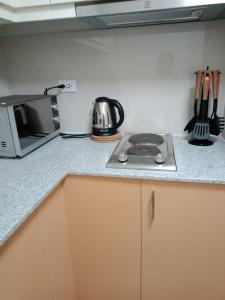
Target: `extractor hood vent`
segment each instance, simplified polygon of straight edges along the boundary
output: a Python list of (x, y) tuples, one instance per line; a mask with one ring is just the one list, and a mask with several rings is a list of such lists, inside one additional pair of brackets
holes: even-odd
[(144, 0), (131, 0), (133, 1), (105, 2), (98, 2), (85, 5), (76, 5), (77, 17), (81, 17), (95, 28), (107, 28), (131, 26), (154, 24), (169, 23), (193, 21), (216, 19), (225, 18), (225, 1), (193, 0), (152, 0), (148, 1)]
[(202, 7), (197, 10), (188, 9), (176, 10), (154, 11), (139, 13), (124, 14), (104, 16), (96, 17), (96, 19), (104, 24), (108, 27), (126, 26), (130, 25), (141, 24), (148, 23), (146, 24), (167, 23), (173, 22), (192, 21), (199, 20), (203, 14), (206, 8)]

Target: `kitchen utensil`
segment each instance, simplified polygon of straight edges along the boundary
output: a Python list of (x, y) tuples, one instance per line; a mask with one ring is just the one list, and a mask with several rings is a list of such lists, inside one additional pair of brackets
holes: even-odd
[[(100, 97), (95, 100), (95, 103), (93, 111), (93, 117), (92, 134), (95, 136), (109, 136), (114, 135), (118, 133), (117, 130), (119, 126), (123, 123), (124, 119), (124, 111), (122, 106), (117, 100), (106, 98), (108, 97)], [(118, 122), (117, 120), (117, 116), (116, 109), (118, 110), (119, 118)]]
[(176, 166), (173, 148), (173, 142), (171, 134), (164, 134), (142, 133), (126, 133), (123, 137), (111, 156), (106, 166), (110, 168), (129, 169), (145, 170), (172, 171), (176, 171)]
[(202, 98), (200, 106), (199, 116), (197, 121), (194, 127), (192, 134), (193, 139), (189, 141), (191, 144), (196, 145), (203, 146), (212, 145), (213, 143), (209, 138), (210, 132), (209, 127), (208, 110), (209, 94), (212, 75), (211, 71), (208, 70), (203, 72), (203, 87)]
[(224, 118), (218, 116), (217, 113), (218, 100), (219, 86), (221, 70), (216, 70), (214, 71), (213, 72), (213, 111), (211, 117), (209, 121), (210, 127), (210, 133), (217, 136), (223, 131), (224, 127)]
[(198, 105), (198, 101), (201, 95), (200, 96), (201, 92), (202, 76), (202, 70), (201, 72), (200, 70), (196, 72), (196, 79), (195, 94), (194, 111), (194, 115), (193, 117), (188, 123), (184, 129), (184, 131), (188, 131), (188, 133), (192, 132), (197, 121), (198, 117), (198, 109), (197, 111)]

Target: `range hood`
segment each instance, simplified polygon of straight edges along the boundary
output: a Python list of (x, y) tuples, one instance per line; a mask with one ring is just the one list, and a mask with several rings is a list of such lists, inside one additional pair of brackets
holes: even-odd
[(76, 9), (77, 17), (81, 18), (88, 23), (94, 28), (107, 28), (132, 26), (167, 23), (194, 21), (218, 19), (225, 18), (225, 1), (207, 0), (134, 0), (132, 1), (94, 1), (82, 4), (76, 4)]

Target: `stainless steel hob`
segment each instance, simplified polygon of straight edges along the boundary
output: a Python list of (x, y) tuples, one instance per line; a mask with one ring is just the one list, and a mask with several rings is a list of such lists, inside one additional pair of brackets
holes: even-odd
[(109, 160), (106, 166), (110, 168), (131, 169), (138, 169), (155, 170), (176, 171), (176, 165), (174, 155), (172, 137), (170, 134), (161, 134), (142, 133), (138, 134), (126, 134), (122, 139), (114, 151)]

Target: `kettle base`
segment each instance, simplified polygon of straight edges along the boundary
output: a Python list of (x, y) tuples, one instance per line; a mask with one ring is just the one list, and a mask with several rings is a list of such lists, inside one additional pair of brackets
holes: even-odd
[(121, 139), (121, 135), (120, 133), (116, 133), (118, 134), (107, 136), (98, 136), (92, 135), (91, 134), (90, 139), (95, 142), (106, 143), (118, 141)]
[(116, 134), (119, 132), (114, 128), (110, 128), (104, 129), (92, 128), (92, 135), (97, 136), (111, 136)]

